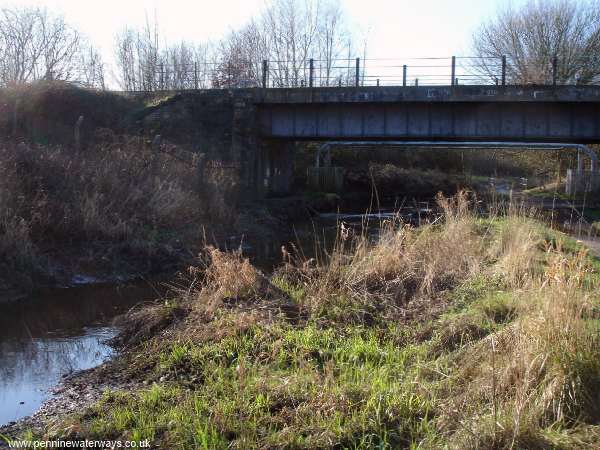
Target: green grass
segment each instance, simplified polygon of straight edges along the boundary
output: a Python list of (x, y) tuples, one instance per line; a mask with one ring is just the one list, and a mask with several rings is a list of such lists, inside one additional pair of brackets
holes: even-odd
[[(359, 282), (349, 276), (359, 249), (330, 260), (341, 268), (319, 268), (277, 273), (270, 281), (301, 312), (291, 320), (277, 313), (272, 294), (240, 287), (236, 306), (209, 307), (222, 290), (218, 280), (230, 277), (211, 272), (213, 281), (191, 298), (189, 318), (124, 355), (121, 362), (139, 371), (136, 379), (147, 382), (134, 391), (108, 391), (100, 402), (64, 423), (77, 423), (78, 435), (93, 438), (149, 439), (155, 447), (173, 449), (334, 448), (338, 449), (453, 448), (592, 448), (600, 443), (600, 413), (593, 399), (600, 385), (600, 304), (597, 288), (599, 279), (593, 258), (580, 252), (582, 244), (528, 219), (508, 218), (489, 220), (458, 219), (413, 236), (420, 249), (445, 257), (444, 239), (451, 239), (467, 223), (482, 247), (471, 246), (472, 257), (481, 259), (477, 269), (428, 293), (413, 287), (409, 296), (405, 271), (400, 278), (394, 278), (389, 266), (373, 258), (397, 262), (397, 250), (409, 254), (410, 247), (389, 248), (384, 255), (371, 248), (359, 267), (370, 270), (366, 262), (386, 268)], [(531, 258), (534, 264), (524, 265), (524, 277), (508, 278), (503, 269), (509, 252), (519, 252), (522, 239), (530, 239), (534, 254), (516, 253), (522, 258)], [(395, 307), (389, 296), (400, 279), (407, 284), (399, 297), (404, 302), (395, 314), (367, 303), (384, 302), (386, 309)], [(367, 315), (349, 314), (344, 310), (361, 304), (371, 312)], [(423, 254), (398, 260), (397, 264), (422, 264)], [(225, 260), (219, 263), (234, 273), (249, 270)], [(422, 305), (419, 314), (404, 319), (403, 312)], [(439, 243), (429, 248), (424, 239)]]
[[(86, 413), (87, 429), (91, 437), (128, 435), (133, 439), (149, 439), (154, 441), (168, 431), (171, 446), (187, 448), (225, 448), (228, 441), (234, 440), (238, 448), (287, 445), (308, 448), (328, 448), (336, 445), (348, 448), (388, 448), (411, 445), (429, 432), (432, 404), (420, 387), (413, 382), (418, 373), (418, 362), (425, 357), (425, 345), (397, 346), (399, 329), (373, 330), (354, 327), (338, 330), (318, 328), (311, 324), (299, 329), (281, 325), (272, 327), (256, 326), (239, 335), (212, 344), (198, 345), (174, 342), (162, 351), (156, 369), (157, 375), (170, 381), (133, 393), (111, 392), (90, 412)], [(202, 381), (189, 384), (180, 375)]]
[(526, 189), (522, 191), (524, 195), (525, 194), (529, 196), (541, 198), (546, 198), (550, 199), (555, 198), (561, 200), (572, 201), (574, 197), (566, 195), (563, 189), (558, 189), (557, 191), (551, 190), (546, 189), (541, 187), (536, 187), (534, 188)]

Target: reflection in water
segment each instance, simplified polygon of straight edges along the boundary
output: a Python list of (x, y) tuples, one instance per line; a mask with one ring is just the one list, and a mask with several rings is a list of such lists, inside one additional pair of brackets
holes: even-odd
[(116, 333), (113, 327), (108, 326), (113, 318), (138, 303), (156, 298), (159, 294), (146, 282), (120, 286), (86, 286), (68, 289), (57, 289), (43, 292), (34, 298), (7, 305), (0, 305), (0, 425), (33, 413), (50, 394), (48, 390), (55, 386), (63, 375), (97, 365), (111, 355), (111, 349), (104, 342)]

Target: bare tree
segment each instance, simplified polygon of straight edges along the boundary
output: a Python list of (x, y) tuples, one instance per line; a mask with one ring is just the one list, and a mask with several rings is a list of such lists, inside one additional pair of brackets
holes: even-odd
[(262, 61), (268, 58), (270, 51), (268, 37), (261, 25), (256, 20), (252, 20), (239, 30), (231, 32), (228, 37), (220, 42), (217, 49), (217, 59), (213, 79), (214, 87), (251, 87), (260, 85), (262, 74)]
[(315, 0), (273, 0), (264, 11), (262, 19), (264, 31), (267, 35), (271, 51), (270, 58), (273, 62), (272, 76), (277, 84), (286, 85), (297, 85), (307, 79), (307, 63), (316, 48), (319, 10), (320, 3)]
[[(321, 84), (328, 86), (337, 82), (347, 80), (349, 75), (348, 70), (339, 60), (354, 53), (353, 42), (352, 36), (349, 31), (344, 21), (344, 16), (339, 2), (327, 2), (323, 7), (319, 16), (317, 32), (317, 53), (319, 60), (318, 66), (319, 70), (318, 76)], [(353, 57), (348, 56), (347, 60)]]
[(162, 78), (165, 89), (184, 89), (205, 88), (210, 87), (211, 75), (215, 66), (209, 61), (211, 57), (211, 48), (210, 44), (194, 44), (182, 41), (164, 49), (161, 56), (161, 68), (164, 73)]
[(553, 73), (553, 60), (556, 60), (556, 82), (563, 84), (584, 84), (596, 81), (600, 74), (600, 3), (595, 0), (532, 0), (518, 10), (510, 6), (498, 13), (496, 17), (481, 26), (473, 38), (473, 47), (479, 58), (479, 70), (493, 79), (498, 79), (500, 73), (499, 66), (502, 56), (507, 57), (507, 82), (512, 83), (547, 83), (552, 81)]
[(79, 72), (77, 79), (83, 86), (93, 88), (106, 89), (104, 71), (104, 63), (100, 54), (92, 45), (88, 44), (81, 48), (79, 55), (79, 59), (78, 64), (79, 68)]
[(118, 73), (117, 75), (121, 88), (126, 91), (134, 91), (139, 89), (141, 85), (138, 79), (138, 65), (135, 48), (137, 44), (137, 35), (133, 29), (125, 28), (118, 33), (115, 38), (116, 46), (116, 62)]
[(116, 35), (116, 59), (120, 86), (125, 90), (135, 90), (180, 89), (213, 87), (226, 88), (259, 86), (262, 82), (263, 60), (269, 60), (269, 76), (271, 84), (277, 86), (290, 86), (307, 84), (309, 76), (309, 59), (315, 58), (315, 76), (324, 86), (348, 78), (348, 69), (336, 64), (336, 59), (354, 52), (353, 39), (345, 23), (344, 16), (339, 0), (272, 0), (265, 9), (241, 28), (232, 31), (214, 47), (211, 43), (194, 44), (183, 41), (170, 46), (160, 38), (156, 18), (152, 24), (148, 21), (142, 30), (126, 28)]
[(234, 31), (219, 44), (219, 62), (216, 79), (221, 86), (259, 85), (261, 81), (262, 60), (269, 60), (269, 82), (275, 86), (298, 86), (309, 82), (309, 60), (314, 59), (314, 71), (315, 82), (325, 85), (333, 84), (346, 77), (347, 71), (338, 59), (344, 57), (346, 52), (353, 52), (353, 39), (345, 23), (343, 11), (338, 0), (272, 0), (258, 17), (252, 20), (240, 30)]
[(9, 83), (23, 83), (43, 79), (78, 80), (81, 68), (82, 37), (78, 31), (66, 23), (63, 16), (50, 14), (45, 8), (35, 7), (12, 7), (0, 9), (0, 83), (5, 85)]
[(126, 27), (117, 34), (115, 38), (117, 77), (122, 89), (128, 91), (149, 91), (179, 89), (189, 89), (197, 87), (206, 87), (207, 73), (207, 59), (209, 55), (209, 44), (194, 44), (183, 41), (169, 46), (160, 36), (158, 22), (155, 17), (153, 23), (147, 19), (144, 27), (139, 30)]
[(116, 59), (120, 85), (123, 89), (129, 91), (153, 91), (161, 88), (160, 55), (160, 39), (157, 20), (151, 23), (146, 17), (146, 24), (142, 29), (138, 30), (126, 27), (116, 35)]

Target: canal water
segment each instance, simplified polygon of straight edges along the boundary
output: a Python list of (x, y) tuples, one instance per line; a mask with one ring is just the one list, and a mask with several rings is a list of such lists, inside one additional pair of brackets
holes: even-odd
[[(52, 394), (52, 390), (64, 376), (76, 371), (94, 367), (111, 357), (113, 351), (106, 341), (119, 332), (113, 325), (114, 318), (140, 303), (156, 299), (165, 291), (164, 284), (156, 282), (137, 281), (115, 285), (84, 285), (63, 289), (52, 289), (41, 292), (34, 297), (8, 304), (0, 304), (0, 425), (16, 420), (34, 413)], [(361, 229), (366, 226), (371, 233), (376, 233), (381, 220), (394, 218), (397, 214), (390, 210), (383, 210), (373, 214), (324, 214), (315, 218), (314, 222), (299, 224), (292, 235), (284, 236), (279, 239), (257, 239), (251, 242), (241, 241), (234, 236), (227, 245), (235, 249), (241, 244), (245, 254), (261, 269), (268, 272), (281, 262), (281, 246), (293, 244), (303, 252), (306, 257), (312, 257), (318, 249), (328, 249), (333, 245), (339, 224), (343, 222), (346, 227)], [(403, 220), (415, 222), (420, 215), (428, 213), (427, 208), (403, 211)]]

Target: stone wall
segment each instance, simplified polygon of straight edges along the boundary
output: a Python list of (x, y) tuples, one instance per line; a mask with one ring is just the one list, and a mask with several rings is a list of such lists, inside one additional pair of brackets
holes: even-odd
[(239, 176), (240, 198), (249, 200), (272, 194), (287, 194), (290, 189), (292, 176), (294, 145), (290, 142), (262, 139), (258, 131), (257, 90), (235, 89), (237, 90), (212, 90), (181, 93), (147, 110), (141, 122), (143, 133), (150, 136), (158, 135), (191, 151), (206, 154), (207, 159), (223, 161), (236, 168)]

